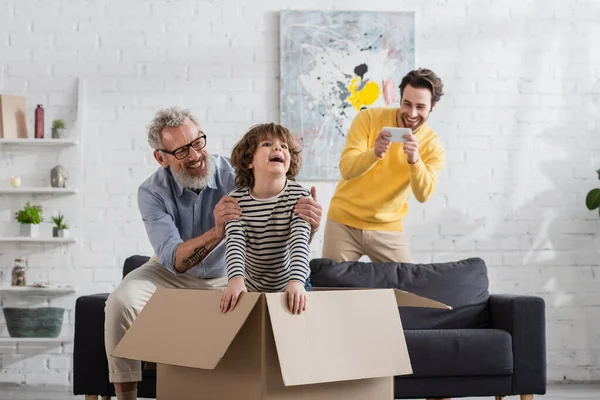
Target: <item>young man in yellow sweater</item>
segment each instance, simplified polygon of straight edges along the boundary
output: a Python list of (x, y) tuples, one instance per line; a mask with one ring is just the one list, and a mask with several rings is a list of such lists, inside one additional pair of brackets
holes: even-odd
[[(365, 254), (374, 262), (411, 262), (409, 247), (403, 232), (403, 220), (408, 212), (407, 200), (412, 194), (420, 202), (426, 202), (435, 191), (439, 175), (445, 163), (445, 153), (437, 134), (425, 123), (443, 94), (442, 80), (433, 72), (427, 69), (416, 69), (407, 74), (400, 84), (401, 103), (399, 108), (372, 108), (361, 111), (355, 118), (348, 133), (347, 141), (339, 165), (342, 177), (339, 181), (329, 209), (324, 236), (323, 257), (338, 261), (355, 261)], [(405, 142), (390, 142), (390, 134), (383, 127), (402, 127), (411, 129), (413, 133), (404, 135)]]

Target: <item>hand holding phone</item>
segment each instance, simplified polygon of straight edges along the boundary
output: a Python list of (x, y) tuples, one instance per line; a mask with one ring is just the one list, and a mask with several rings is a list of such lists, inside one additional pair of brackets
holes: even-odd
[(410, 128), (390, 127), (383, 127), (382, 131), (386, 131), (390, 133), (391, 137), (387, 138), (392, 142), (403, 142), (406, 140), (402, 137), (407, 134), (412, 134), (412, 130)]

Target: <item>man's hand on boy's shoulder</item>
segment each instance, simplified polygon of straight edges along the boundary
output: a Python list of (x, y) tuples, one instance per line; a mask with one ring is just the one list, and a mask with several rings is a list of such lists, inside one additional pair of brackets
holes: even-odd
[(223, 196), (214, 208), (215, 228), (217, 236), (220, 240), (224, 238), (225, 234), (225, 223), (231, 220), (240, 218), (241, 214), (241, 210), (237, 202), (233, 197), (229, 196)]
[(311, 236), (319, 230), (320, 224), (322, 216), (322, 206), (317, 202), (316, 189), (313, 185), (311, 188), (311, 197), (305, 197), (298, 200), (296, 205), (295, 210), (299, 217), (307, 222), (311, 225)]

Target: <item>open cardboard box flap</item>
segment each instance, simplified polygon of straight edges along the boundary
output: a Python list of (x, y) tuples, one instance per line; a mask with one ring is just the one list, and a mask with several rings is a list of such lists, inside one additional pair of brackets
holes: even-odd
[[(284, 384), (290, 386), (411, 374), (412, 370), (398, 310), (399, 305), (449, 308), (443, 304), (408, 293), (389, 289), (344, 290), (318, 291), (308, 293), (306, 311), (299, 315), (292, 315), (288, 310), (285, 293), (243, 293), (234, 311), (223, 314), (218, 310), (222, 291), (202, 290), (159, 289), (152, 297), (112, 354), (112, 356), (201, 369), (214, 369), (221, 359), (255, 307), (266, 307), (265, 313), (253, 313), (258, 319), (262, 315), (268, 315), (264, 328), (272, 331)], [(239, 358), (242, 363), (245, 357), (241, 353)], [(259, 301), (262, 295), (266, 301)]]
[[(413, 293), (397, 289), (389, 289), (394, 291), (398, 308), (399, 307), (411, 307), (430, 308), (452, 310), (452, 307), (438, 301), (417, 295)], [(346, 291), (369, 290), (379, 290), (379, 289), (355, 287), (314, 287), (312, 291), (338, 291), (342, 290)]]
[(218, 309), (223, 291), (211, 290), (171, 289), (159, 288), (155, 292), (111, 355), (117, 357), (165, 364), (207, 369), (214, 369), (241, 328), (260, 297), (261, 293), (245, 293), (242, 300), (232, 312), (224, 314)]
[(393, 288), (396, 299), (398, 307), (411, 307), (432, 308), (441, 309), (452, 310), (452, 307), (440, 302), (408, 292), (396, 289)]
[(286, 386), (408, 374), (412, 373), (407, 349), (395, 299), (391, 290), (335, 291), (311, 292), (307, 298), (307, 311), (299, 315), (290, 315), (285, 302), (286, 298), (284, 293), (266, 294), (267, 303), (282, 374)]

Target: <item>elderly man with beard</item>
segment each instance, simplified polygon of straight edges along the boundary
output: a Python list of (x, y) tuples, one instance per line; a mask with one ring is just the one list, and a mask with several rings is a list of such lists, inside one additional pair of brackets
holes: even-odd
[[(154, 156), (161, 167), (139, 186), (138, 203), (148, 236), (155, 253), (147, 263), (127, 275), (109, 297), (106, 303), (105, 342), (109, 366), (109, 380), (114, 383), (118, 400), (137, 399), (137, 382), (142, 380), (141, 362), (117, 358), (110, 355), (157, 287), (176, 288), (211, 288), (227, 286), (224, 238), (224, 223), (240, 216), (240, 208), (232, 197), (226, 196), (233, 189), (235, 182), (234, 170), (227, 158), (209, 154), (206, 147), (207, 137), (189, 111), (175, 108), (158, 110), (148, 129), (148, 140), (154, 151)], [(296, 208), (297, 214), (311, 225), (312, 234), (318, 229), (321, 217), (321, 207), (316, 201), (314, 187), (311, 198), (299, 199)]]

